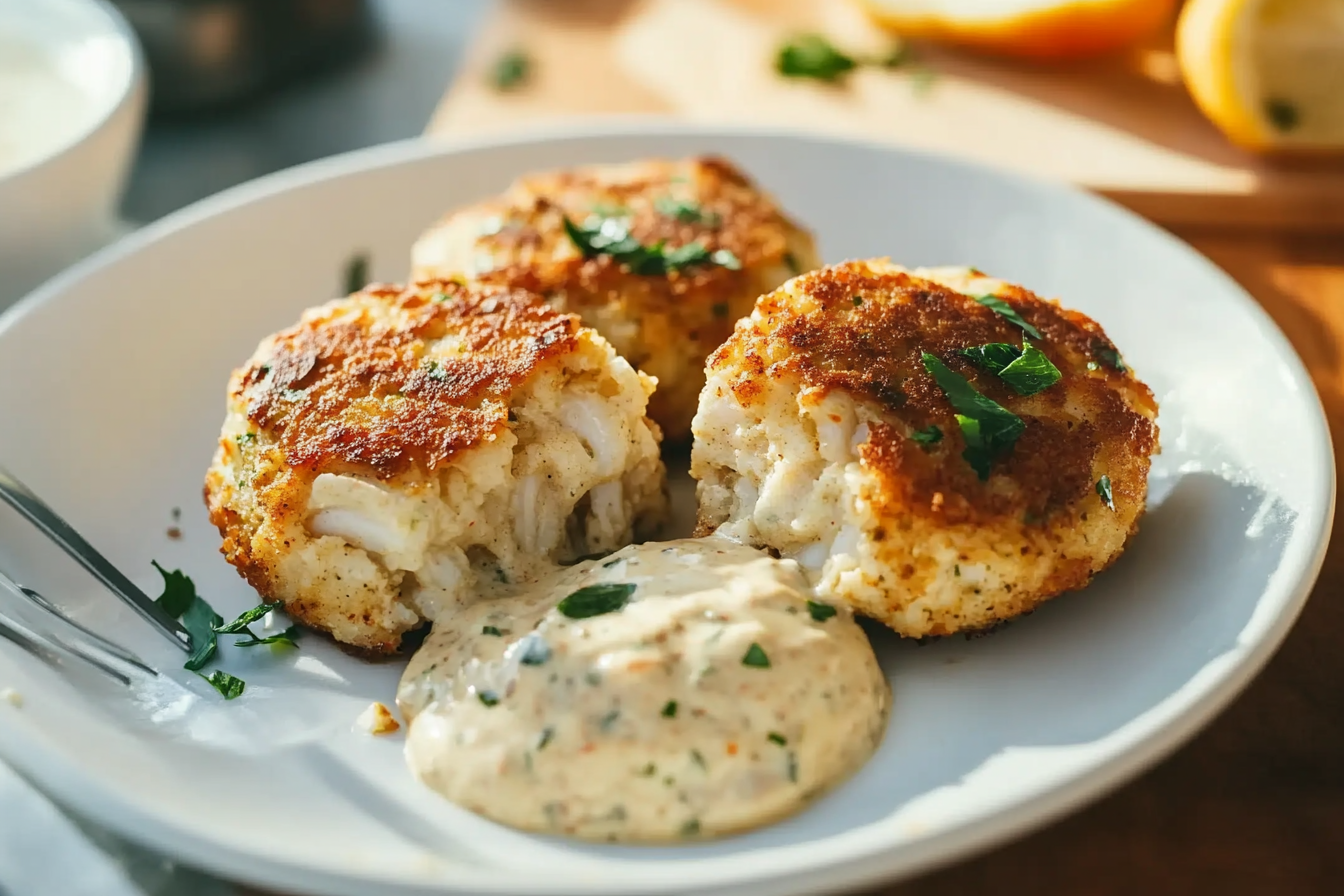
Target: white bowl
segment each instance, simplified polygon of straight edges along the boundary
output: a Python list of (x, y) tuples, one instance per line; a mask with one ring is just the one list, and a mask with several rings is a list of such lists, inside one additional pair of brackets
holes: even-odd
[(105, 0), (43, 0), (0, 3), (0, 309), (7, 305), (56, 272), (109, 240), (116, 233), (115, 212), (144, 121), (146, 93), (143, 59), (133, 33), (119, 13)]

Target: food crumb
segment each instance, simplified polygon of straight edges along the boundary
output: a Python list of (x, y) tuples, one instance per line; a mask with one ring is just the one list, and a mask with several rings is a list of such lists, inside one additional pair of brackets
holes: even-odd
[(174, 540), (180, 540), (182, 536), (182, 532), (180, 528), (176, 526), (172, 526), (167, 529), (166, 532), (167, 537)]
[(12, 688), (0, 689), (0, 699), (16, 708), (22, 708), (24, 701), (23, 696), (17, 691)]
[(388, 708), (380, 702), (374, 702), (356, 719), (356, 727), (372, 735), (383, 735), (396, 732), (401, 727)]

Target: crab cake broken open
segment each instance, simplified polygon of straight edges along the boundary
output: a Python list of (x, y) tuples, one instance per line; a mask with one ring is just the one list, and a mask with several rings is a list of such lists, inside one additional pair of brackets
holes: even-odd
[(621, 547), (655, 527), (666, 509), (658, 427), (644, 416), (653, 382), (621, 359), (599, 335), (525, 291), (444, 281), (409, 287), (373, 287), (306, 313), (298, 325), (265, 340), (228, 386), (228, 413), (204, 493), (227, 558), (267, 600), (283, 600), (288, 614), (350, 646), (373, 652), (395, 652), (405, 633), (463, 605), (493, 586), (518, 584), (559, 562)]
[(423, 235), (412, 251), (416, 278), (458, 275), (535, 290), (560, 310), (577, 313), (637, 368), (659, 379), (649, 412), (673, 442), (686, 439), (704, 377), (704, 358), (731, 333), (734, 321), (749, 313), (757, 297), (819, 263), (811, 236), (790, 219), (739, 170), (719, 158), (699, 158), (587, 167), (529, 176), (516, 181), (502, 196), (455, 211)]
[(1061, 592), (1081, 587), (1120, 556), (1145, 507), (1150, 457), (1158, 450), (1157, 407), (1151, 391), (1135, 377), (1097, 323), (1022, 289), (962, 268), (907, 271), (884, 260), (846, 262), (796, 278), (762, 300), (708, 363), (708, 379), (693, 426), (692, 475), (699, 480), (700, 526), (799, 560), (825, 600), (843, 601), (906, 636), (920, 637), (983, 629), (1030, 610)]

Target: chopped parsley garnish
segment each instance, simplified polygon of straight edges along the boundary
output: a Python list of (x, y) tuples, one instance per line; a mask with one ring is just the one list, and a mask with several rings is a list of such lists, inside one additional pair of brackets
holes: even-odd
[(698, 766), (703, 769), (707, 768), (705, 760), (703, 756), (698, 749), (691, 749), (690, 754), (692, 761)]
[(1034, 395), (1055, 384), (1061, 377), (1061, 373), (1049, 359), (1029, 340), (1024, 338), (1022, 349), (1004, 343), (991, 343), (962, 350), (961, 354), (977, 366), (996, 375), (1018, 393), (1025, 396)]
[(241, 614), (232, 621), (224, 625), (216, 626), (214, 630), (219, 634), (239, 634), (245, 632), (249, 626), (275, 610), (283, 608), (283, 602), (277, 601), (259, 605)]
[(504, 53), (496, 59), (489, 72), (491, 85), (498, 91), (508, 91), (521, 86), (530, 78), (532, 64), (530, 57), (517, 48)]
[(678, 710), (678, 702), (674, 700), (669, 700), (664, 706), (661, 711), (661, 715), (666, 718), (675, 718)]
[(554, 736), (554, 727), (548, 726), (542, 730), (535, 748), (539, 751), (545, 748), (552, 740)]
[(678, 199), (669, 196), (655, 199), (655, 207), (660, 214), (684, 223), (693, 224), (702, 224), (711, 228), (720, 226), (721, 218), (718, 214), (703, 210), (698, 203), (690, 200)]
[(254, 432), (247, 432), (235, 436), (235, 441), (240, 445), (242, 445), (253, 441), (257, 438), (257, 434)]
[(852, 297), (852, 302), (855, 307), (859, 307), (863, 305), (863, 298), (856, 295)]
[(855, 58), (839, 50), (826, 38), (819, 34), (803, 34), (780, 46), (776, 60), (776, 70), (785, 77), (814, 79), (828, 83), (836, 83), (860, 64)]
[(738, 271), (742, 269), (742, 264), (740, 260), (731, 250), (725, 249), (720, 249), (710, 254), (710, 260), (715, 264), (728, 270)]
[(913, 431), (910, 436), (911, 439), (922, 446), (930, 446), (941, 442), (943, 435), (941, 428), (932, 424), (924, 429)]
[(646, 764), (643, 768), (639, 770), (638, 775), (642, 777), (652, 777), (656, 775), (657, 771), (656, 764), (651, 762)]
[(798, 779), (798, 764), (796, 755), (793, 751), (789, 751), (787, 755), (787, 774), (790, 782), (797, 783)]
[(526, 645), (520, 658), (520, 663), (524, 665), (539, 666), (547, 662), (551, 656), (551, 649), (545, 640), (533, 632), (523, 641)]
[(681, 826), (680, 833), (682, 837), (694, 837), (700, 834), (701, 827), (698, 819), (690, 819)]
[(584, 619), (619, 611), (623, 608), (637, 588), (634, 584), (622, 583), (601, 583), (580, 588), (559, 602), (556, 609), (566, 617), (573, 619)]
[(369, 256), (364, 253), (358, 253), (351, 256), (347, 261), (344, 271), (343, 279), (346, 293), (352, 294), (361, 290), (369, 283)]
[(608, 712), (600, 719), (599, 724), (600, 729), (604, 732), (610, 731), (620, 716), (620, 709), (613, 709)]
[(590, 258), (607, 255), (639, 275), (655, 276), (696, 266), (712, 264), (732, 270), (740, 270), (741, 262), (730, 250), (722, 249), (711, 252), (703, 243), (697, 242), (670, 249), (661, 241), (651, 246), (644, 246), (630, 234), (628, 221), (612, 217), (594, 217), (579, 226), (565, 216), (562, 222), (568, 236), (585, 257)]
[(975, 390), (965, 378), (949, 369), (939, 358), (924, 352), (922, 358), (925, 368), (934, 378), (957, 413), (956, 417), (966, 445), (963, 457), (983, 482), (989, 478), (991, 464), (1011, 450), (1026, 427), (1022, 419)]
[(742, 659), (742, 665), (757, 668), (769, 668), (771, 664), (767, 655), (757, 642), (753, 642), (744, 655)]
[(155, 601), (169, 616), (180, 620), (190, 636), (193, 652), (183, 667), (198, 673), (215, 655), (217, 648), (216, 626), (222, 624), (223, 620), (206, 601), (200, 598), (191, 579), (179, 570), (167, 571), (155, 561), (150, 561), (164, 579), (164, 591)]
[(498, 637), (502, 637), (504, 633), (502, 630), (495, 626), (491, 625), (487, 625), (482, 627), (482, 634)]
[(1024, 320), (1012, 306), (993, 295), (984, 295), (975, 298), (976, 302), (989, 309), (1021, 329), (1031, 337), (1039, 340), (1043, 338), (1036, 328)]
[(776, 745), (783, 746), (787, 745), (787, 739), (780, 733), (772, 731), (768, 733), (767, 739)]
[(492, 690), (479, 690), (477, 694), (479, 701), (487, 707), (494, 707), (499, 703), (500, 699), (497, 693)]
[(233, 646), (244, 647), (263, 645), (279, 645), (296, 647), (299, 630), (297, 626), (291, 626), (279, 634), (266, 637), (259, 637), (250, 629), (250, 625), (256, 622), (269, 613), (283, 608), (283, 602), (264, 603), (245, 612), (229, 623), (215, 626), (213, 631), (217, 634), (246, 634), (248, 639), (235, 641)]
[(1119, 352), (1112, 346), (1100, 340), (1094, 340), (1092, 344), (1092, 353), (1107, 366), (1118, 372), (1124, 372), (1128, 369)]
[(422, 368), (430, 379), (436, 380), (442, 382), (448, 380), (448, 372), (442, 367), (438, 361), (431, 359), (423, 362)]
[(245, 688), (245, 681), (221, 670), (216, 670), (207, 676), (197, 672), (200, 677), (206, 681), (227, 700), (231, 700), (243, 695)]
[(1300, 115), (1296, 106), (1285, 100), (1277, 98), (1269, 98), (1264, 101), (1264, 113), (1274, 127), (1281, 132), (1288, 132), (1297, 127), (1300, 122)]
[(249, 630), (247, 631), (248, 639), (233, 642), (234, 647), (246, 647), (264, 645), (268, 645), (298, 648), (297, 640), (300, 634), (300, 628), (296, 625), (291, 625), (279, 634), (267, 637), (259, 638)]
[(712, 305), (712, 312), (715, 317), (725, 318), (729, 315), (730, 311), (728, 303), (716, 303)]
[(780, 47), (775, 62), (776, 70), (785, 77), (813, 79), (832, 84), (839, 82), (855, 69), (864, 65), (890, 69), (900, 68), (912, 61), (912, 55), (907, 45), (899, 43), (886, 53), (878, 56), (857, 57), (838, 49), (823, 35), (810, 33), (797, 36)]
[(808, 609), (812, 619), (818, 622), (824, 622), (838, 614), (836, 608), (829, 604), (808, 599), (807, 603)]
[(1103, 475), (1096, 484), (1095, 490), (1107, 507), (1113, 511), (1115, 510), (1111, 481), (1107, 475)]

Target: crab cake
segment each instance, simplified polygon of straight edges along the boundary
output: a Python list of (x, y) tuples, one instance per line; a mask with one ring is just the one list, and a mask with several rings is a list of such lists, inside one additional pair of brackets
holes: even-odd
[(648, 412), (672, 441), (685, 441), (704, 379), (704, 358), (731, 334), (734, 321), (750, 312), (756, 298), (793, 276), (820, 265), (812, 239), (736, 168), (717, 157), (590, 167), (523, 177), (498, 198), (455, 211), (422, 236), (412, 251), (415, 278), (460, 275), (540, 292), (556, 309), (577, 314), (612, 343), (619, 354), (659, 381)]
[(796, 278), (760, 301), (727, 342), (711, 356), (694, 428), (691, 474), (698, 480), (701, 534), (712, 530), (795, 559), (807, 570), (822, 600), (843, 601), (906, 636), (921, 637), (984, 629), (1024, 613), (1061, 592), (1081, 587), (1120, 555), (1145, 506), (1150, 458), (1158, 449), (1157, 404), (1094, 320), (968, 268), (907, 271), (884, 260), (846, 262)]
[(621, 359), (599, 335), (525, 291), (444, 281), (408, 288), (377, 286), (305, 313), (299, 324), (265, 340), (228, 386), (228, 412), (214, 461), (206, 477), (205, 498), (228, 560), (267, 600), (282, 600), (290, 616), (355, 648), (382, 653), (397, 651), (404, 633), (468, 603), (481, 591), (527, 582), (557, 563), (618, 548), (649, 532), (666, 509), (658, 427), (643, 415), (654, 383)]

